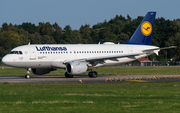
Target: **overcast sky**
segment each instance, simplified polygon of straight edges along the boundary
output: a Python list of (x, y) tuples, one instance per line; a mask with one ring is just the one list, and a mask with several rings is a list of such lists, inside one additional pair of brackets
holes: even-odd
[(37, 26), (39, 22), (49, 22), (52, 24), (56, 22), (63, 28), (67, 25), (70, 25), (73, 30), (77, 29), (78, 31), (81, 25), (90, 24), (92, 28), (92, 26), (100, 22), (104, 22), (104, 20), (105, 20), (109, 21), (112, 17), (113, 18), (117, 15), (121, 15), (125, 17), (126, 17), (128, 13), (132, 19), (138, 18), (136, 17), (139, 16), (145, 16), (148, 11), (157, 11), (156, 18), (161, 17), (172, 20), (175, 19), (180, 18), (180, 0), (147, 0), (149, 1), (143, 0), (1, 0), (0, 5), (0, 26), (5, 22), (19, 25), (23, 23), (24, 22), (30, 22), (36, 24)]

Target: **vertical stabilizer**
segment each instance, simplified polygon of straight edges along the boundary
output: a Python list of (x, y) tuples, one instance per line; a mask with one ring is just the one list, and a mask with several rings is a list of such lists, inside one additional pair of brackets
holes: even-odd
[(156, 13), (157, 12), (148, 12), (138, 27), (130, 39), (124, 44), (130, 44), (145, 45), (151, 45), (151, 41), (153, 32), (155, 19)]

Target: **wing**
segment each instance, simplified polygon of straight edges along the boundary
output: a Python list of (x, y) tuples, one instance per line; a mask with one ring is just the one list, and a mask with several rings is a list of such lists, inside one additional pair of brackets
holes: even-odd
[(167, 47), (161, 48), (157, 47), (153, 49), (152, 48), (143, 50), (141, 53), (137, 53), (127, 54), (114, 55), (108, 56), (102, 56), (96, 57), (84, 58), (80, 59), (66, 60), (63, 62), (65, 64), (69, 62), (75, 62), (73, 61), (84, 62), (93, 62), (98, 61), (96, 62), (101, 62), (105, 60), (117, 60), (117, 58), (129, 57), (133, 57), (145, 54), (151, 54), (156, 53), (157, 55), (159, 51), (163, 49), (168, 49), (177, 47), (175, 46), (169, 46), (171, 47)]
[(95, 57), (85, 58), (79, 59), (69, 60), (65, 60), (64, 63), (72, 62), (77, 61), (83, 62), (88, 61), (86, 62), (93, 61), (97, 61), (104, 60), (108, 60), (109, 58), (109, 60), (117, 58), (121, 58), (126, 57), (136, 56), (144, 54), (146, 54), (146, 52), (141, 52), (143, 53), (139, 53), (127, 54), (117, 55), (105, 56)]

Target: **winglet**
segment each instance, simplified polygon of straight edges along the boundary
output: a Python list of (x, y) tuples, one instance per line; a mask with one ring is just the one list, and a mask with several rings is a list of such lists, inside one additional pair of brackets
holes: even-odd
[(154, 24), (155, 20), (156, 12), (148, 12), (138, 27), (128, 42), (124, 43), (126, 44), (130, 44), (145, 45), (151, 45), (151, 41), (153, 32)]
[(30, 42), (27, 44), (30, 45)]

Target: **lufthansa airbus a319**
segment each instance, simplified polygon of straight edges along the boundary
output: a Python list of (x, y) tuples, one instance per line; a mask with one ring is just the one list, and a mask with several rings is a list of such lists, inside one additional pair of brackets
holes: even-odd
[(136, 60), (140, 58), (146, 57), (155, 53), (157, 54), (161, 49), (165, 49), (174, 48), (174, 46), (171, 47), (161, 48), (155, 46), (151, 46), (151, 42), (153, 31), (153, 27), (154, 25), (156, 12), (148, 12), (134, 33), (130, 39), (126, 43), (122, 44), (115, 44), (111, 42), (106, 42), (102, 44), (34, 44), (30, 45), (30, 44), (17, 47), (11, 50), (10, 53), (3, 57), (2, 61), (5, 65), (13, 67), (25, 68), (27, 69), (27, 73), (24, 78), (30, 78), (29, 72), (32, 71), (34, 74), (41, 75), (45, 74), (57, 69), (66, 69), (65, 77), (71, 78), (75, 75), (78, 75), (84, 73), (89, 70), (92, 70), (88, 74), (89, 77), (94, 78), (98, 76), (97, 72), (94, 71), (93, 68), (104, 66), (109, 66), (116, 65)]

